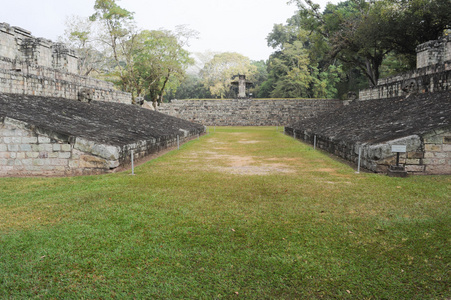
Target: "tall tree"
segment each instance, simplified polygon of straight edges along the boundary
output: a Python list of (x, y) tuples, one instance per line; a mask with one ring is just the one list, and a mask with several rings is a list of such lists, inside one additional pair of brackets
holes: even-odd
[[(450, 9), (449, 0), (380, 0), (376, 1), (350, 0), (336, 4), (328, 4), (322, 13), (319, 5), (310, 0), (291, 0), (299, 6), (301, 27), (320, 34), (326, 39), (330, 46), (329, 54), (331, 58), (336, 58), (346, 63), (355, 65), (361, 69), (367, 77), (370, 85), (375, 86), (380, 75), (380, 68), (384, 60), (389, 53), (393, 52), (403, 55), (410, 55), (411, 65), (414, 60), (414, 48), (420, 43), (437, 38), (450, 23)], [(412, 38), (416, 34), (416, 38)]]
[(140, 32), (137, 38), (137, 42), (138, 46), (133, 53), (134, 61), (133, 71), (139, 79), (136, 89), (140, 95), (144, 90), (148, 94), (155, 106), (163, 101), (164, 92), (166, 88), (175, 89), (184, 77), (187, 67), (194, 62), (190, 57), (188, 52), (182, 48), (182, 43), (179, 39), (179, 36), (166, 30), (145, 31)]
[(116, 82), (120, 84), (123, 90), (131, 93), (133, 98), (133, 103), (135, 100), (137, 83), (138, 79), (133, 69), (133, 54), (137, 45), (136, 40), (138, 33), (134, 22), (133, 13), (119, 6), (115, 0), (96, 0), (94, 7), (95, 12), (90, 18), (91, 21), (97, 21), (104, 26), (104, 34), (100, 37), (100, 41), (108, 48), (115, 63), (116, 76), (120, 79)]
[(251, 63), (249, 58), (237, 53), (226, 52), (224, 53), (216, 54), (213, 59), (206, 63), (201, 71), (201, 77), (206, 88), (208, 88), (213, 96), (217, 96), (223, 98), (231, 95), (232, 77), (239, 74), (245, 75), (249, 80), (253, 80), (253, 76), (257, 71), (257, 67)]

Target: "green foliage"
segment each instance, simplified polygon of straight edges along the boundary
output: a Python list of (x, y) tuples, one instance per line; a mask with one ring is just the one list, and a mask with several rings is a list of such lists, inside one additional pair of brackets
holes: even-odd
[(182, 82), (175, 92), (170, 92), (168, 95), (169, 99), (201, 99), (212, 98), (209, 89), (205, 88), (202, 82), (201, 78), (196, 75), (188, 74)]
[[(283, 41), (294, 39), (293, 33), (295, 26), (291, 23), (288, 30), (291, 34), (291, 38), (287, 38), (287, 35), (277, 36), (278, 30), (269, 35), (268, 39), (268, 44), (281, 49), (271, 56), (268, 63), (268, 79), (266, 83), (262, 85), (261, 91), (258, 97), (294, 98), (298, 97), (309, 98), (332, 98), (337, 97), (337, 92), (336, 85), (343, 73), (340, 65), (336, 66), (325, 58), (320, 49), (325, 45), (321, 41), (321, 37), (316, 35), (312, 36), (298, 27), (297, 30), (296, 40), (290, 43), (279, 44)], [(298, 19), (292, 18), (290, 22)]]
[(216, 54), (213, 59), (206, 63), (200, 73), (204, 86), (209, 89), (211, 94), (221, 98), (230, 97), (231, 93), (231, 88), (232, 76), (240, 74), (244, 74), (248, 80), (252, 81), (257, 71), (257, 67), (251, 63), (250, 59), (238, 53), (225, 52), (225, 53)]
[(188, 53), (183, 47), (188, 44), (189, 39), (196, 37), (196, 33), (183, 26), (178, 26), (175, 32), (164, 30), (137, 30), (134, 22), (133, 13), (119, 6), (115, 0), (96, 0), (94, 7), (95, 13), (87, 20), (75, 17), (67, 22), (66, 39), (77, 49), (81, 59), (80, 73), (88, 76), (92, 72), (98, 77), (112, 82), (123, 91), (130, 92), (133, 98), (146, 96), (155, 102), (161, 102), (165, 93), (176, 90), (185, 76), (186, 67), (193, 62)]
[(137, 46), (133, 54), (134, 62), (132, 71), (136, 74), (139, 79), (139, 84), (137, 88), (140, 95), (144, 89), (153, 102), (162, 102), (162, 98), (166, 89), (175, 90), (180, 85), (180, 81), (184, 78), (186, 68), (194, 61), (189, 57), (189, 52), (183, 49), (176, 35), (166, 30), (160, 30), (156, 31), (142, 31), (137, 38)]
[(302, 28), (323, 36), (329, 45), (328, 57), (335, 58), (348, 65), (347, 69), (358, 67), (368, 79), (370, 85), (376, 85), (380, 75), (380, 69), (387, 55), (399, 55), (401, 61), (407, 58), (411, 69), (415, 67), (415, 48), (418, 44), (431, 40), (437, 39), (451, 23), (451, 7), (448, 0), (384, 0), (374, 1), (350, 0), (334, 4), (328, 4), (324, 12), (320, 12), (320, 7), (311, 0), (294, 0), (300, 10), (300, 24)]
[(397, 178), (365, 173), (356, 174), (352, 168), (283, 134), (274, 127), (216, 127), (215, 132), (182, 146), (180, 151), (174, 151), (136, 168), (134, 177), (128, 172), (99, 176), (60, 178), (0, 178), (0, 295), (6, 299), (110, 299), (232, 299), (450, 299), (449, 278), (451, 219), (451, 176), (429, 176)]

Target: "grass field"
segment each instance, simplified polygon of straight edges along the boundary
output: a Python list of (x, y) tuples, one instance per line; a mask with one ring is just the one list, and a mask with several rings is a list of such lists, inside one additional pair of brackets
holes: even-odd
[(0, 299), (42, 298), (47, 299), (291, 299), (451, 299), (451, 176), (410, 177), (403, 179), (368, 173), (355, 174), (355, 170), (277, 131), (275, 127), (243, 128), (216, 127), (215, 132), (183, 145), (179, 151), (174, 151), (138, 167), (132, 177), (131, 171), (103, 176), (60, 178), (0, 178)]

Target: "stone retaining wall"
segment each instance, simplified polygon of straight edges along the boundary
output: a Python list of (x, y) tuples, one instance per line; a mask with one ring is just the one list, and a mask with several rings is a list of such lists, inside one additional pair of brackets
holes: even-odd
[(413, 93), (438, 92), (451, 90), (451, 31), (448, 30), (444, 36), (438, 40), (431, 41), (418, 45), (416, 49), (417, 55), (417, 69), (413, 71), (404, 73), (400, 75), (395, 76), (378, 80), (377, 86), (372, 88), (359, 91), (359, 100), (383, 99), (404, 96)]
[(158, 109), (160, 112), (194, 122), (210, 126), (271, 126), (291, 124), (305, 118), (316, 116), (319, 112), (330, 111), (343, 106), (343, 101), (332, 99), (261, 99), (235, 99), (233, 100), (174, 100), (170, 103), (163, 103)]
[(443, 64), (439, 64), (422, 68), (396, 76), (380, 79), (376, 87), (359, 91), (359, 100), (366, 100), (383, 99), (401, 96), (404, 96), (410, 93), (417, 93), (446, 91), (451, 90), (451, 61), (448, 61)]
[(369, 170), (380, 173), (386, 173), (391, 165), (396, 165), (396, 153), (392, 153), (392, 145), (405, 145), (407, 152), (401, 154), (400, 163), (409, 174), (451, 174), (451, 92), (413, 94), (407, 98), (396, 98), (367, 101), (355, 101), (342, 108), (332, 112), (327, 112), (315, 118), (304, 120), (295, 124), (285, 127), (285, 133), (295, 138), (311, 144), (316, 140), (316, 147), (357, 164), (359, 152), (361, 148), (361, 166)]
[[(33, 126), (28, 123), (7, 117), (0, 119), (0, 176), (69, 176), (102, 174), (116, 171), (120, 167), (131, 163), (131, 151), (134, 150), (134, 160), (137, 161), (149, 155), (177, 145), (177, 134), (141, 141), (123, 146), (113, 146), (91, 141), (84, 138), (66, 135), (50, 130)], [(206, 131), (184, 130), (178, 133), (181, 144), (194, 138)]]
[(115, 102), (131, 104), (131, 94), (115, 90), (112, 83), (107, 82), (100, 80), (42, 66), (32, 65), (22, 61), (13, 60), (4, 57), (0, 57), (0, 93), (32, 95), (55, 97), (60, 97), (68, 99), (77, 100), (79, 91), (87, 88), (94, 91), (92, 100), (111, 102)]
[(132, 99), (131, 94), (115, 90), (112, 83), (88, 77), (77, 75), (78, 67), (78, 59), (73, 50), (69, 49), (62, 43), (55, 43), (46, 39), (33, 37), (30, 31), (4, 23), (0, 23), (0, 93), (6, 93), (55, 97), (77, 100), (80, 91), (86, 89), (92, 90), (92, 100), (131, 104)]

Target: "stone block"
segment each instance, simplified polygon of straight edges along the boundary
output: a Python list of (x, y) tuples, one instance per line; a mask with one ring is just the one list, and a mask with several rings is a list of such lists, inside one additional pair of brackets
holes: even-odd
[(109, 163), (104, 159), (98, 157), (87, 155), (82, 155), (80, 158), (79, 167), (84, 168), (94, 168), (109, 169)]
[(434, 144), (425, 144), (425, 151), (442, 151), (442, 145)]
[(57, 158), (59, 159), (50, 159), (50, 164), (54, 166), (64, 166), (68, 165), (68, 161), (67, 159), (63, 159)]
[(31, 152), (27, 152), (26, 155), (27, 158), (37, 158), (39, 156), (39, 152), (29, 151)]
[(19, 152), (16, 154), (16, 158), (19, 159), (24, 159), (26, 156), (26, 152)]
[(11, 137), (11, 143), (16, 144), (21, 144), (22, 140), (22, 139), (21, 137), (13, 136), (15, 137)]
[(25, 151), (25, 152), (33, 150), (32, 149), (30, 144), (20, 144), (19, 147), (20, 151)]
[(446, 152), (436, 152), (434, 153), (436, 158), (444, 158), (448, 157), (448, 153)]
[(451, 152), (451, 144), (443, 144), (442, 146), (442, 150), (447, 152)]
[(413, 172), (417, 173), (424, 172), (425, 170), (425, 166), (423, 165), (406, 165), (405, 168), (406, 171), (410, 173)]
[(79, 168), (79, 161), (77, 160), (70, 160), (69, 163), (69, 168), (73, 169), (75, 168)]
[(7, 145), (8, 151), (12, 152), (16, 152), (19, 151), (19, 146), (14, 144), (9, 144)]
[(71, 157), (71, 152), (59, 152), (58, 154), (58, 158), (67, 159)]
[(37, 137), (22, 137), (22, 143), (32, 144), (36, 144), (38, 140)]
[(42, 136), (39, 136), (38, 139), (38, 143), (41, 144), (49, 144), (51, 142), (50, 138)]
[(441, 144), (443, 141), (443, 137), (439, 135), (425, 135), (424, 138), (424, 143), (427, 144)]
[(63, 151), (67, 152), (71, 151), (71, 145), (69, 144), (63, 144), (59, 145), (61, 146), (61, 151)]
[(45, 165), (46, 161), (45, 159), (41, 159), (37, 158), (38, 159), (33, 159), (33, 161), (32, 162), (34, 166), (41, 166)]
[(11, 156), (9, 152), (0, 152), (0, 158), (10, 158)]
[(419, 159), (423, 158), (423, 152), (408, 152), (407, 154), (407, 158), (412, 159)]
[[(51, 152), (53, 151), (53, 147), (52, 144), (38, 144), (38, 151), (41, 152)], [(33, 146), (32, 149), (34, 150)]]
[(22, 161), (23, 165), (28, 166), (32, 166), (33, 164), (33, 160), (31, 159), (23, 159)]
[(0, 144), (0, 152), (6, 152), (7, 150), (7, 145), (3, 144)]
[(61, 145), (59, 144), (53, 144), (53, 151), (61, 151)]
[(423, 164), (428, 165), (436, 165), (445, 164), (446, 160), (446, 159), (429, 158), (427, 159), (423, 159)]
[(419, 159), (406, 159), (405, 163), (408, 165), (416, 165), (421, 164), (421, 160)]
[(428, 174), (435, 175), (439, 175), (450, 174), (451, 172), (451, 165), (429, 165), (427, 166), (426, 167), (426, 173)]

